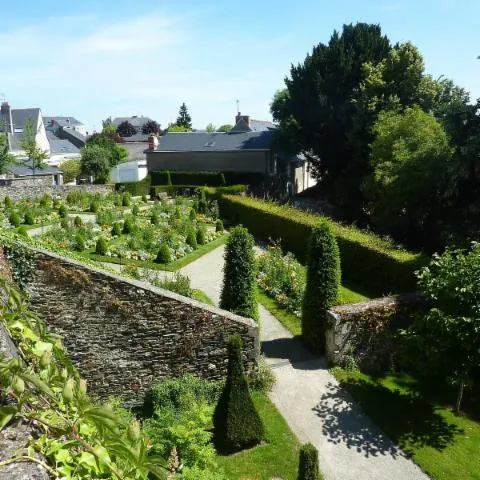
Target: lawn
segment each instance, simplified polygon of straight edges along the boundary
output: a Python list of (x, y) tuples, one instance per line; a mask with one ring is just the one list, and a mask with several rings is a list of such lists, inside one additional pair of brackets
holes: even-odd
[(252, 392), (252, 398), (264, 424), (267, 442), (266, 444), (229, 456), (217, 456), (218, 464), (225, 472), (228, 478), (232, 480), (270, 480), (277, 477), (287, 480), (297, 480), (299, 441), (291, 431), (286, 422), (266, 395), (259, 392)]
[(390, 375), (378, 378), (358, 372), (347, 372), (336, 367), (333, 372), (340, 383), (360, 405), (364, 412), (398, 445), (434, 480), (480, 480), (480, 423), (474, 420), (474, 412), (478, 413), (478, 399), (469, 405), (467, 399), (464, 407), (468, 412), (458, 417), (452, 412), (451, 407), (455, 400), (455, 391), (438, 385), (422, 385), (413, 378), (406, 375), (394, 376)]

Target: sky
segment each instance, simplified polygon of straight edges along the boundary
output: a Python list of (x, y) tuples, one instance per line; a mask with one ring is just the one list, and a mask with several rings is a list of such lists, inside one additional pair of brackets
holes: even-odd
[(6, 99), (13, 108), (41, 107), (43, 115), (73, 116), (85, 124), (90, 132), (101, 129), (103, 119), (108, 117), (142, 115), (155, 119), (164, 127), (176, 120), (180, 103), (185, 102), (191, 115), (194, 127), (200, 129), (211, 123), (217, 126), (234, 121), (238, 99), (241, 112), (259, 120), (271, 120), (269, 105), (275, 91), (283, 87), (291, 65), (301, 62), (314, 45), (327, 42), (335, 29), (340, 30), (343, 24), (361, 22), (378, 23), (392, 43), (410, 41), (417, 45), (424, 57), (427, 72), (435, 78), (443, 75), (469, 91), (473, 100), (480, 95), (480, 0), (348, 0), (204, 1), (198, 0), (138, 2), (131, 0), (82, 0), (78, 2), (60, 2), (56, 0), (0, 0), (0, 97)]

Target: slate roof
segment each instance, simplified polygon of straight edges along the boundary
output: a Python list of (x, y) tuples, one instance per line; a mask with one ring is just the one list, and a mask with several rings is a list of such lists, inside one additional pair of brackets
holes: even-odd
[(51, 122), (52, 121), (59, 125), (60, 127), (77, 126), (83, 125), (82, 123), (73, 117), (59, 116), (45, 116), (43, 117), (45, 126), (46, 128)]
[(250, 129), (253, 131), (267, 131), (271, 129), (276, 129), (277, 127), (271, 122), (252, 119), (250, 119), (249, 124)]
[(40, 116), (40, 108), (28, 108), (26, 109), (12, 109), (11, 112), (13, 125), (14, 129), (18, 128), (18, 129), (22, 128), (23, 129), (27, 120), (27, 119), (31, 118), (35, 129), (37, 128), (39, 116)]
[(50, 150), (52, 155), (66, 154), (77, 154), (81, 151), (74, 144), (69, 141), (65, 139), (61, 139), (52, 132), (47, 130), (46, 133), (50, 146)]
[(122, 138), (124, 142), (128, 143), (129, 142), (148, 142), (149, 134), (137, 133), (128, 137), (120, 137)]
[(210, 151), (228, 151), (251, 150), (270, 150), (273, 136), (272, 132), (266, 131), (264, 132), (224, 133), (220, 132), (208, 133), (193, 132), (183, 133), (168, 133), (160, 138), (159, 145), (156, 150), (160, 152), (191, 151), (201, 152)]
[(127, 121), (132, 125), (137, 128), (142, 127), (147, 122), (152, 120), (151, 118), (144, 116), (134, 116), (130, 117), (117, 117), (111, 121), (115, 126), (119, 126), (122, 122)]
[[(23, 176), (29, 176), (33, 175), (32, 162), (23, 162), (18, 165), (12, 165), (8, 167), (8, 171), (12, 173), (16, 176), (22, 177)], [(54, 175), (61, 172), (57, 167), (48, 166), (42, 169), (35, 169), (35, 175), (37, 176)]]

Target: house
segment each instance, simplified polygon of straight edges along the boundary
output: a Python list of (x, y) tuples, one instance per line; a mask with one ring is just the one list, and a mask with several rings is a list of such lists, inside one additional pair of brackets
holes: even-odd
[(126, 121), (130, 123), (134, 127), (136, 131), (136, 135), (129, 137), (122, 137), (124, 141), (128, 141), (137, 142), (141, 141), (144, 142), (148, 141), (148, 135), (143, 133), (143, 126), (148, 122), (153, 120), (148, 117), (135, 115), (130, 117), (117, 117), (112, 120), (112, 124), (113, 124), (117, 127), (122, 123)]
[(152, 145), (146, 151), (148, 172), (167, 170), (208, 171), (215, 171), (258, 174), (265, 184), (276, 184), (282, 194), (292, 195), (314, 185), (315, 181), (310, 177), (308, 161), (302, 155), (287, 155), (274, 148), (275, 125), (270, 122), (254, 120), (249, 117), (239, 113), (235, 118), (235, 126), (229, 133), (217, 132), (210, 133), (204, 132), (168, 133), (162, 137), (157, 148)]
[(72, 159), (79, 160), (81, 157), (80, 150), (77, 146), (67, 139), (63, 139), (56, 135), (52, 132), (47, 130), (46, 134), (50, 145), (50, 158), (45, 162), (49, 165), (54, 166), (58, 166), (66, 160)]
[(7, 174), (4, 176), (8, 179), (10, 178), (23, 179), (44, 179), (48, 185), (63, 185), (63, 172), (58, 167), (46, 165), (46, 167), (39, 169), (33, 169), (33, 165), (31, 161), (25, 161), (20, 164), (7, 166)]
[(79, 121), (74, 117), (54, 116), (45, 116), (43, 120), (47, 131), (55, 132), (59, 129), (72, 130), (77, 132), (86, 137), (88, 133), (84, 124)]

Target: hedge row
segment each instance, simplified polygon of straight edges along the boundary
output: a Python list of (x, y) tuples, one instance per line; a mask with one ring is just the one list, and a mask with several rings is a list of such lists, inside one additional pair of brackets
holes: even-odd
[(234, 185), (227, 187), (199, 187), (195, 185), (173, 185), (171, 186), (166, 185), (154, 186), (150, 187), (150, 194), (153, 199), (158, 193), (165, 192), (171, 195), (171, 194), (180, 195), (186, 190), (194, 191), (199, 190), (203, 190), (207, 199), (209, 200), (218, 199), (223, 195), (238, 195), (243, 193), (247, 190), (247, 185)]
[(146, 176), (143, 180), (136, 182), (120, 182), (115, 184), (115, 189), (118, 191), (122, 191), (129, 192), (133, 196), (137, 196), (148, 195), (150, 191), (151, 180), (151, 176)]
[[(172, 185), (177, 186), (186, 185), (220, 187), (225, 185), (248, 184), (255, 185), (263, 181), (264, 175), (259, 173), (237, 172), (207, 172), (185, 171), (175, 171), (169, 170)], [(168, 175), (167, 171), (150, 172), (152, 180), (151, 184), (155, 186), (168, 185)]]
[(398, 249), (392, 244), (372, 234), (350, 227), (342, 225), (324, 217), (298, 210), (294, 208), (243, 196), (223, 195), (220, 199), (220, 209), (221, 215), (236, 224), (244, 224), (255, 237), (263, 240), (280, 239), (285, 250), (294, 253), (301, 263), (305, 263), (307, 255), (307, 244), (313, 227), (317, 226), (322, 220), (330, 223), (340, 249), (342, 277), (345, 283), (365, 288), (370, 295), (378, 295), (412, 291), (416, 289), (415, 270), (429, 262), (425, 256)]

